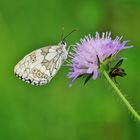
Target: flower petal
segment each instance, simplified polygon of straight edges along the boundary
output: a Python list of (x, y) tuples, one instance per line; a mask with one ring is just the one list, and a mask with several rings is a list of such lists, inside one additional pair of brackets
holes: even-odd
[(94, 70), (93, 75), (93, 79), (96, 80), (98, 76), (98, 71), (96, 70)]
[(97, 31), (95, 37), (93, 37), (90, 35), (84, 37), (86, 38), (80, 39), (80, 43), (78, 43), (76, 44), (74, 50), (73, 48), (74, 53), (70, 53), (72, 54), (71, 56), (72, 58), (71, 63), (69, 66), (71, 67), (71, 71), (69, 75), (67, 76), (71, 79), (71, 84), (69, 85), (72, 85), (75, 80), (81, 75), (86, 74), (93, 74), (92, 78), (95, 80), (98, 76), (98, 72), (99, 64), (97, 57), (98, 56), (101, 65), (109, 56), (112, 56), (112, 58), (118, 54), (121, 50), (133, 47), (134, 46), (126, 46), (126, 43), (130, 41), (126, 40), (127, 41), (121, 41), (122, 37), (118, 37), (118, 36), (114, 39), (113, 39), (110, 37), (111, 33), (109, 32), (102, 33), (102, 35), (101, 37)]

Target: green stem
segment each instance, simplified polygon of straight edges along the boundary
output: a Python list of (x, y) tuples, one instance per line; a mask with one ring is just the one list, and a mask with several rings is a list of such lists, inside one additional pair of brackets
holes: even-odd
[(115, 84), (111, 79), (105, 70), (103, 73), (105, 77), (113, 88), (116, 92), (116, 93), (120, 98), (128, 109), (136, 119), (140, 122), (140, 116), (134, 109), (128, 101), (121, 92)]

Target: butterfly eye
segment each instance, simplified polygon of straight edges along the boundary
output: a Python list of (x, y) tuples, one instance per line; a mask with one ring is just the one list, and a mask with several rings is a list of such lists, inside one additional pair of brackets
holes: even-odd
[(62, 45), (66, 45), (66, 42), (64, 41), (61, 42)]

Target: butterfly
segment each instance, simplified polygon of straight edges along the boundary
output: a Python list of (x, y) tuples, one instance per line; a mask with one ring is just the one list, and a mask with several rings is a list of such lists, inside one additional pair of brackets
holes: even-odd
[(56, 74), (68, 56), (68, 52), (67, 45), (65, 41), (66, 38), (72, 33), (77, 30), (74, 29), (67, 35), (62, 39), (58, 45), (52, 45), (37, 49), (26, 55), (22, 60), (18, 62), (14, 68), (14, 72), (17, 77), (22, 80), (33, 85), (43, 85), (49, 83), (51, 80)]

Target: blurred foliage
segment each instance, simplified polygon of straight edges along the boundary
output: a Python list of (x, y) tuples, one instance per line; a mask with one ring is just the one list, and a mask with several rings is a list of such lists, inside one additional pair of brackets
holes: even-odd
[(125, 39), (131, 39), (130, 44), (134, 45), (135, 47), (121, 53), (123, 57), (129, 58), (123, 65), (128, 75), (125, 79), (119, 78), (118, 79), (121, 89), (133, 105), (136, 110), (140, 110), (140, 89), (139, 85), (140, 81), (139, 73), (140, 69), (139, 61), (138, 57), (140, 53), (140, 41), (139, 37), (140, 31), (140, 0), (82, 0), (84, 1), (76, 0), (21, 0), (0, 0), (0, 60), (1, 64), (0, 81), (1, 88), (0, 89), (0, 140), (83, 140), (136, 140), (140, 139), (140, 124), (134, 120), (115, 95), (113, 91), (105, 81), (100, 79), (95, 81), (91, 81), (84, 87), (82, 78), (75, 82), (72, 88), (68, 88), (69, 80), (66, 76), (68, 68), (63, 66), (54, 79), (48, 85), (37, 87), (27, 84), (16, 78), (13, 73), (13, 67), (24, 55), (35, 49), (51, 44), (57, 44), (60, 40), (62, 30), (62, 27), (65, 27), (65, 34), (69, 32), (73, 29), (77, 28), (80, 30), (68, 38), (68, 44), (73, 44), (86, 34), (90, 33), (94, 35), (96, 31), (111, 31), (113, 37), (123, 35)]

